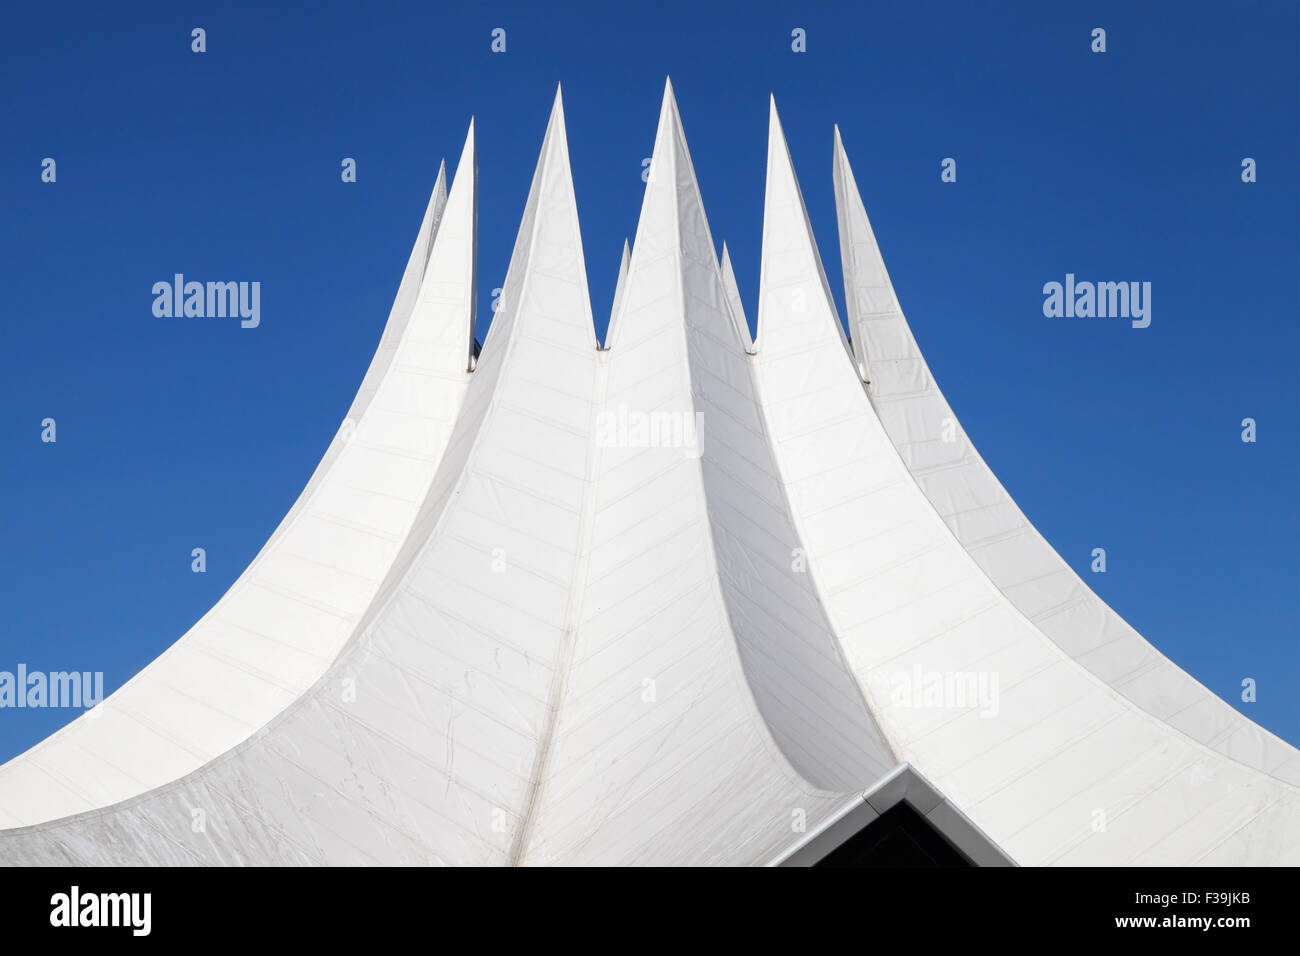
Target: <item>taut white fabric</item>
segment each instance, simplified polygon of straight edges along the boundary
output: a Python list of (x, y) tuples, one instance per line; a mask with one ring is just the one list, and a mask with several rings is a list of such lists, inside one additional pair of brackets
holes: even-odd
[(754, 354), (753, 340), (748, 325), (728, 249), (724, 240), (722, 251), (722, 259), (721, 264), (723, 285), (738, 339), (742, 342), (747, 354)]
[(455, 420), (468, 379), (464, 364), (473, 297), (474, 148), (471, 126), (449, 201), (441, 168), (378, 349), (342, 427), (296, 503), (245, 572), (192, 629), (103, 703), (0, 768), (0, 826), (28, 825), (109, 805), (179, 779), (248, 738), (301, 696), (330, 666), (372, 598), (409, 530)]
[[(763, 863), (894, 766), (805, 575), (788, 570), (799, 547), (763, 433), (747, 358), (737, 338), (670, 90), (665, 97), (650, 186), (618, 307), (622, 333), (613, 353), (596, 350), (560, 101), (555, 104), (497, 313), (438, 468), (402, 547), (343, 651), (321, 679), (257, 735), (186, 777), (114, 807), (0, 835), (0, 851), (9, 862), (260, 863)], [(648, 444), (601, 427), (630, 413), (704, 417), (705, 439)], [(457, 206), (458, 175), (446, 216)]]
[(778, 860), (906, 762), (940, 789), (927, 813), (987, 834), (1019, 863), (1300, 863), (1300, 794), (1289, 782), (1296, 751), (1245, 721), (1110, 619), (1076, 632), (1059, 623), (1077, 605), (1088, 621), (1109, 610), (1088, 595), (1046, 590), (1031, 575), (1061, 562), (1028, 526), (979, 523), (1019, 513), (962, 437), (958, 458), (930, 457), (934, 416), (949, 415), (903, 321), (837, 140), (836, 176), (853, 342), (839, 322), (773, 102), (771, 106), (757, 339), (751, 341), (728, 251), (718, 261), (671, 87), (666, 88), (635, 244), (624, 251), (605, 350), (596, 345), (561, 99), (556, 96), (496, 315), (476, 362), (472, 358), (476, 178), (472, 128), (449, 197), (439, 179), (380, 348), (341, 437), (253, 566), (193, 631), (107, 703), (0, 770), (0, 862), (15, 864), (760, 864)]
[[(775, 454), (826, 610), (883, 732), (900, 758), (914, 765), (1020, 864), (1091, 864), (1295, 863), (1300, 860), (1300, 797), (1294, 788), (1211, 749), (1147, 712), (1066, 654), (1000, 591), (921, 491), (869, 402), (836, 315), (780, 128), (773, 110), (759, 305), (759, 379)], [(998, 681), (986, 700), (941, 691), (946, 680)], [(867, 364), (877, 382), (885, 366), (868, 344)]]
[(870, 373), (869, 395), (878, 416), (920, 488), (989, 578), (1025, 616), (1072, 658), (1150, 714), (1214, 750), (1294, 785), (1300, 785), (1300, 752), (1244, 716), (1165, 657), (1097, 596), (1053, 549), (1021, 511), (974, 448), (934, 380), (900, 308), (836, 128), (834, 174), (849, 324)]
[(630, 248), (628, 242), (625, 238), (620, 262), (620, 266), (616, 282), (615, 293), (610, 315), (611, 324), (614, 316), (618, 313), (624, 290), (627, 273), (630, 262)]
[(629, 434), (596, 444), (595, 484), (586, 533), (586, 577), (580, 599), (581, 614), (540, 807), (529, 841), (529, 861), (601, 863), (761, 863), (793, 839), (796, 815), (814, 821), (842, 805), (843, 795), (882, 775), (893, 762), (843, 662), (806, 575), (790, 574), (792, 550), (798, 547), (758, 417), (748, 364), (735, 332), (676, 105), (666, 90), (647, 188), (601, 388), (605, 422), (644, 413), (679, 422), (704, 419), (700, 444), (638, 443)]

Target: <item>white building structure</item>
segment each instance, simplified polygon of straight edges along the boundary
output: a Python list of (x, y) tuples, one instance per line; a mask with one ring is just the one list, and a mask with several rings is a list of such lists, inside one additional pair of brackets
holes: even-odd
[(341, 430), (298, 500), (249, 568), (196, 626), (110, 698), (0, 769), (0, 862), (11, 864), (801, 865), (819, 862), (903, 803), (969, 862), (980, 864), (1300, 864), (1300, 752), (1252, 723), (1161, 655), (1084, 585), (1032, 526), (971, 445), (931, 375), (898, 305), (837, 130), (833, 164), (850, 336), (834, 305), (774, 105), (771, 110), (757, 331), (752, 342), (726, 247), (719, 262), (670, 86), (665, 93), (637, 236), (624, 256), (606, 343), (596, 341), (561, 103), (557, 93), (496, 316), (480, 351), (474, 343), (477, 176), (472, 125), (449, 191), (440, 171), (376, 354)]

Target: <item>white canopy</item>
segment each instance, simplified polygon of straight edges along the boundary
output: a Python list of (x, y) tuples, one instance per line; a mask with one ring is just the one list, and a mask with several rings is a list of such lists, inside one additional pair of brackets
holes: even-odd
[[(929, 373), (899, 308), (836, 131), (834, 170), (852, 343), (843, 334), (773, 103), (756, 342), (751, 343), (729, 255), (718, 261), (671, 88), (667, 88), (636, 239), (624, 255), (605, 349), (596, 343), (561, 103), (557, 95), (495, 319), (472, 372), (477, 181), (472, 126), (449, 196), (440, 174), (376, 356), (343, 428), (298, 501), (249, 569), (191, 632), (97, 708), (0, 769), (0, 861), (12, 863), (762, 864), (798, 856), (907, 780), (939, 828), (958, 819), (1019, 863), (1300, 863), (1300, 754), (1220, 701), (1158, 653), (1085, 587), (1029, 524), (966, 439)], [(911, 691), (936, 675), (945, 689), (935, 700)], [(954, 693), (990, 677), (994, 696)]]

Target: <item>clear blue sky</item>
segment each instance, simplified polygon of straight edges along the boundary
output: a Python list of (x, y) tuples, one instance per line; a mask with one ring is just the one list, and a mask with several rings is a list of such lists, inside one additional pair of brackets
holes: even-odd
[[(0, 670), (102, 670), (113, 689), (182, 634), (236, 578), (294, 500), (341, 421), (375, 347), (441, 156), (454, 165), (471, 114), (480, 133), (479, 334), (503, 278), (556, 83), (563, 82), (575, 180), (598, 332), (606, 325), (623, 237), (634, 234), (665, 74), (672, 76), (715, 238), (728, 240), (751, 323), (756, 299), (769, 91), (775, 94), (836, 299), (843, 305), (830, 169), (832, 123), (839, 123), (904, 308), (943, 388), (984, 456), (1046, 537), (1116, 610), (1203, 683), (1291, 742), (1300, 744), (1300, 401), (1297, 3), (758, 3), (735, 15), (721, 4), (315, 4), (301, 12), (266, 12), (252, 5), (20, 4), (8, 9), (0, 45), (3, 343), (0, 362)], [(153, 317), (151, 286), (178, 271), (196, 279), (261, 281), (262, 326)], [(1153, 283), (1152, 324), (1043, 317), (1041, 287), (1067, 274)], [(0, 760), (26, 748), (73, 716), (69, 711), (0, 710)], [(1108, 573), (1087, 573), (1091, 548), (1107, 549)], [(341, 158), (358, 159), (358, 183), (340, 182)], [(958, 183), (940, 183), (942, 158), (958, 159)], [(190, 53), (190, 29), (206, 28), (208, 52)], [(57, 419), (57, 445), (40, 443), (40, 421)], [(1241, 443), (1241, 418), (1258, 420), (1258, 443)], [(1091, 54), (1089, 32), (1107, 29), (1108, 53)], [(1258, 703), (1239, 701), (1242, 678), (1258, 680)], [(191, 548), (207, 549), (208, 573), (191, 573)], [(507, 29), (507, 53), (489, 52), (492, 28)], [(792, 28), (807, 29), (807, 54), (790, 52)], [(1240, 161), (1257, 159), (1258, 183), (1241, 183)], [(57, 159), (57, 183), (40, 182), (42, 158)]]

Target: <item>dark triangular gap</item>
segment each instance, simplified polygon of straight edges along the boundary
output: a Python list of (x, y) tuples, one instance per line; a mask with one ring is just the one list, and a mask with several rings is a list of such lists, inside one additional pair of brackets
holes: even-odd
[(907, 803), (903, 800), (845, 841), (814, 865), (831, 867), (967, 867), (975, 865)]

